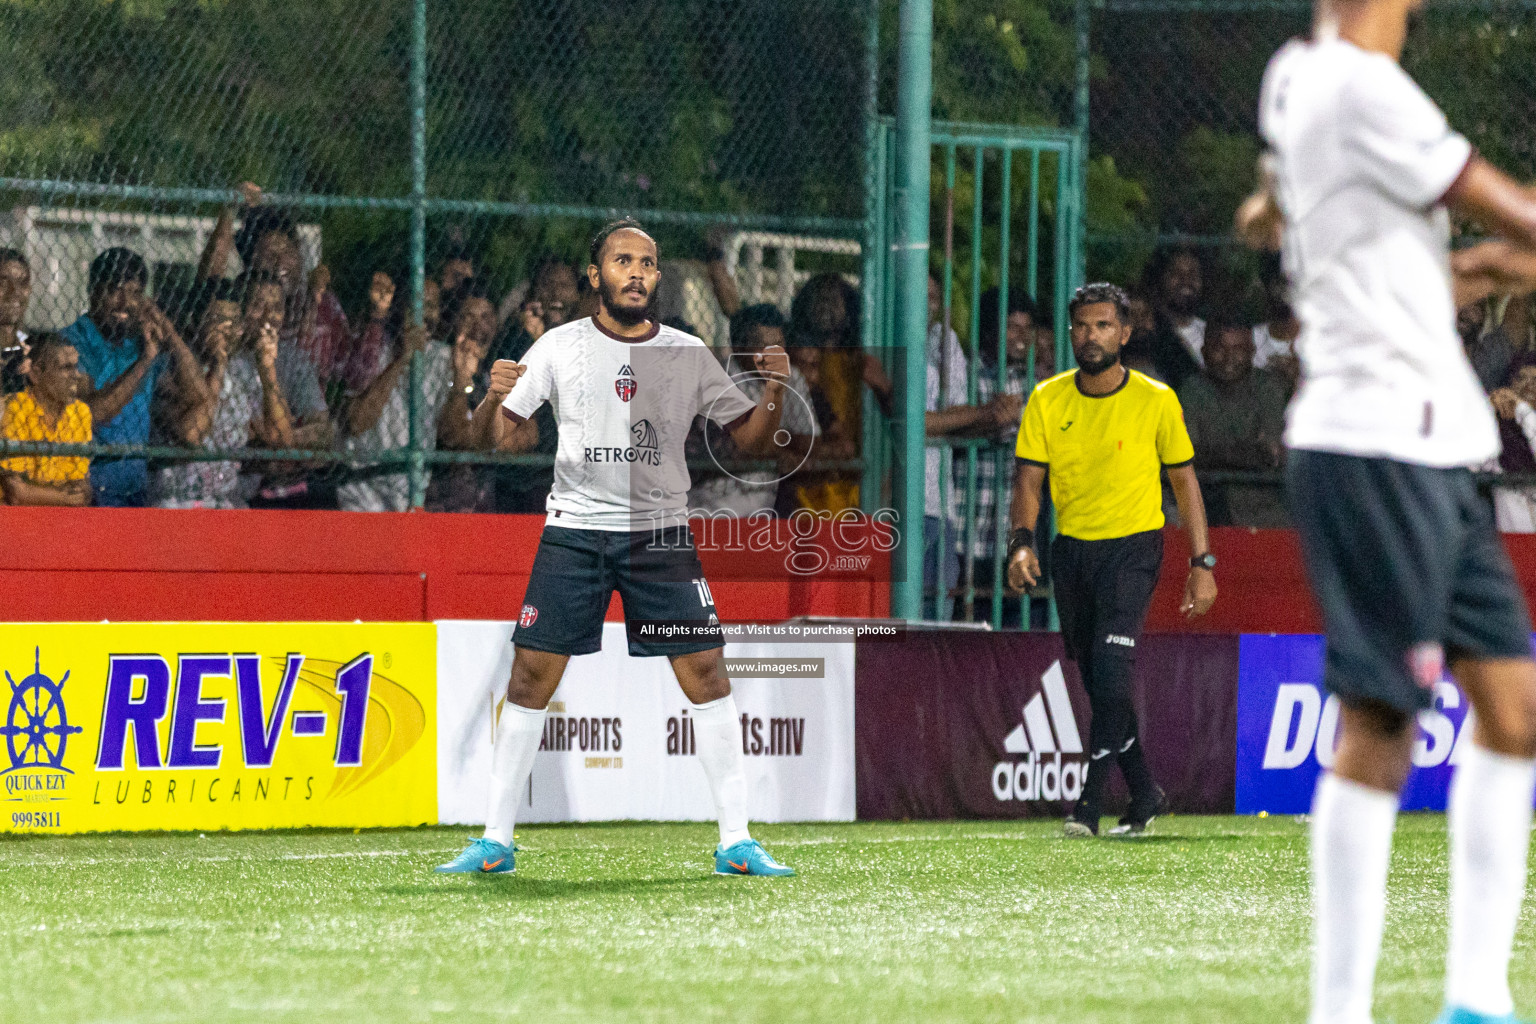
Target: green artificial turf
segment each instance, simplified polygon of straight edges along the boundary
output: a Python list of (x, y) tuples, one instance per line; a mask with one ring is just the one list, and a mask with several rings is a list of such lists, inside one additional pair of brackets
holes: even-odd
[[(637, 824), (522, 828), (518, 874), (493, 877), (436, 876), (429, 869), (457, 850), (470, 829), (445, 829), (0, 839), (0, 1021), (368, 1022), (456, 1020), (735, 1022), (1150, 1021), (1303, 1022), (1309, 921), (1305, 827), (1289, 818), (1174, 818), (1159, 820), (1159, 835), (1135, 841), (1063, 841), (1059, 823), (897, 823), (758, 827), (770, 850), (802, 872), (795, 880), (712, 877), (713, 826)], [(1397, 832), (1386, 943), (1378, 981), (1377, 1022), (1427, 1022), (1438, 1007), (1445, 937), (1445, 837), (1442, 817), (1404, 816)], [(1536, 970), (1526, 921), (1513, 966), (1517, 1005), (1536, 1010)]]

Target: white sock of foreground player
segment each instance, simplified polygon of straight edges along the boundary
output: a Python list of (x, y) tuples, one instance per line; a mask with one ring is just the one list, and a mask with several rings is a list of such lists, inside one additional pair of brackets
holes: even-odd
[(726, 848), (749, 838), (747, 810), (747, 791), (739, 714), (732, 694), (703, 705), (692, 705), (691, 710), (697, 742), (698, 758), (707, 776), (719, 819), (720, 844)]
[(545, 709), (530, 709), (508, 701), (502, 707), (492, 752), (492, 768), (486, 826), (484, 837), (510, 847), (513, 842), (516, 809), (525, 789), (541, 739), (546, 715)]
[(1513, 1008), (1507, 976), (1512, 943), (1524, 893), (1536, 771), (1536, 761), (1500, 755), (1470, 742), (1452, 782), (1448, 811), (1451, 850), (1450, 887), (1451, 904), (1446, 1003), (1493, 1016), (1509, 1015)]
[(1321, 778), (1315, 794), (1311, 830), (1311, 850), (1315, 922), (1311, 1024), (1370, 1024), (1373, 982), (1384, 926), (1387, 875), (1398, 797), (1330, 774)]

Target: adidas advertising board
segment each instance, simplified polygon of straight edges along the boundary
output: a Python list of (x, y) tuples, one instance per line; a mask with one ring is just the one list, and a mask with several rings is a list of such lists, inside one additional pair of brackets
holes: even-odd
[[(606, 623), (600, 653), (572, 658), (550, 705), (529, 786), (518, 810), (519, 821), (714, 820), (715, 810), (704, 774), (697, 762), (697, 742), (687, 702), (666, 658), (630, 658), (623, 623)], [(854, 644), (834, 644), (728, 644), (724, 655), (749, 675), (732, 674), (750, 795), (749, 812), (753, 821), (854, 820)], [(483, 824), (489, 776), (495, 706), (504, 692), (512, 661), (512, 622), (438, 621), (438, 781), (440, 818), (444, 823)]]
[(1080, 796), (1086, 764), (1082, 740), (1060, 662), (1056, 660), (1040, 677), (1041, 690), (1025, 703), (1022, 712), (1023, 720), (1003, 740), (1004, 751), (1010, 755), (1023, 755), (1017, 759), (1000, 761), (993, 767), (992, 790), (999, 801), (1059, 800), (1074, 801)]
[[(1322, 688), (1325, 638), (1314, 635), (1243, 635), (1240, 640), (1238, 683), (1238, 733), (1235, 806), (1238, 813), (1308, 813), (1319, 772), (1332, 766), (1337, 738), (1339, 702)], [(1466, 698), (1447, 674), (1434, 686), (1433, 707), (1418, 715), (1418, 734), (1412, 754), (1413, 767), (1402, 794), (1402, 809), (1444, 811), (1451, 776), (1469, 737)]]
[[(876, 820), (1061, 816), (1080, 795), (1088, 758), (1090, 707), (1076, 667), (1066, 656), (1058, 634), (913, 629), (899, 643), (861, 642), (857, 648), (857, 790), (859, 819)], [(1148, 763), (1178, 809), (1192, 813), (1229, 813), (1232, 806), (1232, 768), (1235, 744), (1237, 637), (1204, 635), (1148, 635), (1139, 640), (1133, 695)], [(1111, 777), (1108, 807), (1126, 799), (1117, 773)]]

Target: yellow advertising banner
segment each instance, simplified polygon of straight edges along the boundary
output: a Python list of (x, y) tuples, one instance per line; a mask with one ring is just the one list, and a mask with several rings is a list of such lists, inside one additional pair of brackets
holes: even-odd
[(112, 830), (205, 830), (325, 826), (358, 827), (429, 824), (437, 820), (436, 751), (436, 638), (433, 624), (101, 623), (0, 625), (0, 667), (4, 673), (0, 727), (0, 831), (58, 833)]

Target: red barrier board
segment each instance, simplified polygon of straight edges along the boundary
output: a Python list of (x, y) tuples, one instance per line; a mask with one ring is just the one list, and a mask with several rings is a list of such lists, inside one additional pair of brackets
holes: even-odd
[[(1189, 546), (1183, 530), (1166, 529), (1163, 573), (1149, 612), (1147, 630), (1156, 632), (1251, 633), (1321, 633), (1322, 625), (1309, 590), (1297, 536), (1292, 530), (1212, 529), (1212, 549), (1219, 559), (1216, 574), (1220, 596), (1210, 614), (1192, 623), (1179, 615), (1178, 608), (1188, 571)], [(1536, 606), (1536, 535), (1507, 534), (1503, 537), (1529, 605)]]
[[(516, 619), (535, 555), (544, 517), (464, 514), (29, 508), (2, 506), (0, 515), (0, 621), (414, 621), (444, 619)], [(882, 529), (867, 523), (822, 524), (810, 537), (793, 537), (788, 523), (776, 522), (768, 543), (757, 550), (695, 523), (704, 568), (722, 618), (741, 620), (779, 620), (797, 615), (883, 617), (889, 612), (889, 559)], [(808, 575), (791, 572), (784, 552), (819, 549), (830, 551), (858, 546), (852, 561)], [(607, 618), (623, 618), (616, 596)]]

